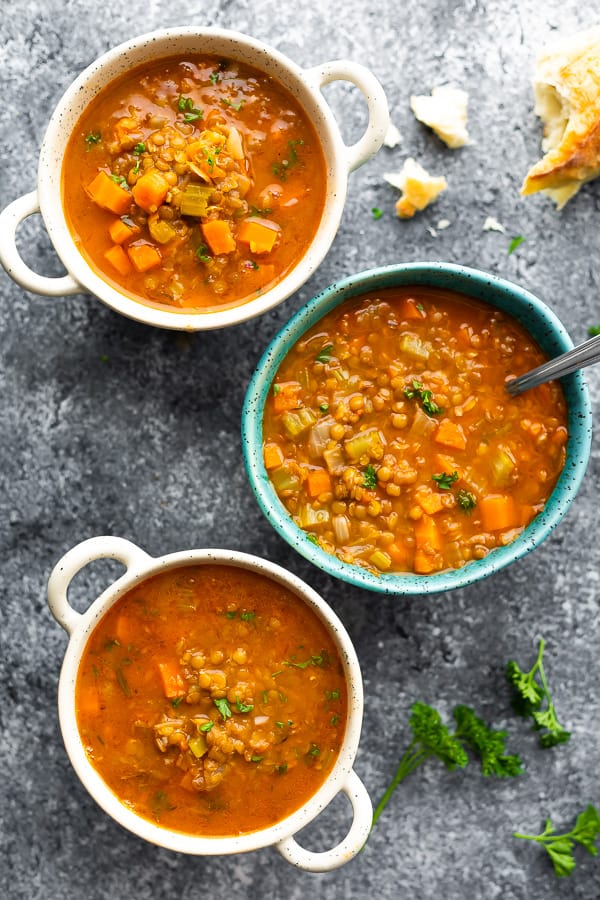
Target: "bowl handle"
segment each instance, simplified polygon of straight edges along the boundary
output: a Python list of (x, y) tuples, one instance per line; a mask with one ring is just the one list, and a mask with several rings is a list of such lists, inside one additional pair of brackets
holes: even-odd
[(57, 277), (43, 276), (33, 271), (23, 260), (16, 245), (16, 232), (18, 227), (25, 218), (40, 212), (37, 190), (15, 199), (0, 214), (0, 262), (10, 277), (23, 288), (34, 293), (49, 296), (61, 296), (83, 292), (82, 286), (69, 274)]
[(365, 787), (354, 771), (350, 769), (346, 781), (340, 789), (350, 798), (353, 809), (353, 821), (345, 838), (338, 844), (329, 850), (321, 852), (312, 852), (301, 847), (292, 835), (275, 845), (283, 857), (294, 866), (313, 872), (325, 872), (336, 868), (351, 860), (362, 848), (369, 834), (372, 823), (373, 812), (371, 800)]
[(349, 173), (362, 165), (378, 151), (382, 144), (389, 126), (389, 111), (385, 92), (377, 79), (366, 67), (348, 60), (335, 60), (305, 70), (306, 77), (315, 82), (318, 89), (336, 80), (345, 80), (354, 84), (363, 94), (367, 103), (369, 118), (365, 132), (357, 142), (347, 147), (347, 164)]
[[(74, 547), (61, 558), (52, 571), (48, 584), (48, 601), (50, 610), (56, 621), (71, 635), (82, 616), (68, 602), (67, 593), (70, 582), (79, 571), (94, 560), (105, 558), (118, 560), (126, 567), (128, 576), (133, 568), (145, 568), (151, 557), (133, 543), (123, 538), (111, 536), (97, 536), (82, 542)], [(114, 587), (124, 575), (114, 582)]]

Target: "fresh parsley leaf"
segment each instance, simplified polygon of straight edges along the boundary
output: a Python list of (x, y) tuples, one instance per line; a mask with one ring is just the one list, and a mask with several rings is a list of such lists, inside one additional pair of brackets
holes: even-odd
[(145, 152), (146, 148), (145, 144), (142, 142), (138, 142), (135, 146), (132, 151), (135, 155), (139, 155), (144, 152)]
[(377, 473), (373, 465), (369, 464), (366, 467), (363, 473), (363, 480), (362, 487), (363, 487), (369, 490), (375, 490), (377, 486)]
[(178, 697), (176, 697), (172, 699), (171, 703), (173, 708), (177, 708), (182, 702), (184, 698), (182, 696)]
[(236, 707), (239, 713), (246, 713), (251, 712), (254, 708), (254, 704), (245, 704), (236, 697)]
[(272, 209), (267, 207), (261, 208), (250, 204), (249, 211), (250, 215), (259, 217), (263, 216), (267, 216), (272, 213)]
[(195, 252), (196, 257), (202, 262), (209, 262), (211, 259), (208, 246), (202, 242), (198, 247)]
[(470, 512), (476, 505), (476, 499), (473, 493), (464, 489), (459, 489), (456, 496), (457, 503), (460, 508), (468, 512)]
[(307, 539), (312, 543), (318, 546), (319, 542), (318, 537), (313, 533), (311, 533), (306, 535)]
[(593, 325), (588, 328), (588, 334), (591, 338), (592, 337), (600, 335), (600, 324), (596, 325)]
[(509, 245), (508, 252), (509, 255), (513, 253), (517, 248), (521, 244), (527, 239), (523, 236), (519, 235), (512, 238)]
[(248, 622), (253, 620), (256, 616), (256, 612), (250, 611), (246, 611), (240, 614), (240, 619)]
[(499, 777), (513, 777), (522, 773), (523, 769), (520, 758), (516, 755), (506, 755), (505, 750), (506, 731), (497, 731), (489, 728), (481, 719), (477, 717), (472, 709), (464, 705), (459, 705), (454, 708), (453, 714), (457, 725), (454, 736), (459, 739), (478, 755), (481, 759), (482, 774), (486, 777), (493, 774)]
[(459, 477), (456, 470), (451, 473), (441, 472), (443, 473), (432, 475), (432, 480), (437, 483), (440, 490), (450, 490), (453, 483), (457, 481)]
[(177, 105), (178, 111), (183, 113), (183, 119), (185, 123), (191, 123), (197, 121), (203, 117), (203, 111), (196, 107), (194, 105), (192, 98), (180, 94)]
[(261, 762), (262, 761), (264, 757), (263, 756), (255, 755), (251, 757), (251, 761), (257, 763)]
[(424, 389), (423, 384), (417, 380), (413, 380), (411, 386), (405, 387), (404, 394), (407, 399), (413, 399), (415, 398), (420, 400), (423, 408), (429, 415), (436, 415), (440, 414), (444, 411), (433, 399), (432, 390)]
[(326, 363), (329, 362), (334, 348), (333, 344), (328, 344), (322, 348), (316, 356), (315, 359), (316, 362)]
[(199, 731), (204, 733), (208, 733), (213, 727), (215, 722), (211, 721), (199, 726)]
[(239, 103), (234, 103), (226, 98), (222, 98), (221, 103), (225, 106), (233, 109), (236, 111), (240, 111), (244, 104), (245, 100), (243, 99), (238, 102)]
[[(540, 745), (544, 748), (549, 748), (568, 741), (572, 735), (560, 725), (550, 692), (543, 663), (543, 658), (545, 643), (543, 637), (539, 642), (537, 659), (529, 672), (524, 672), (513, 659), (508, 662), (506, 668), (506, 676), (509, 682), (513, 687), (513, 707), (517, 714), (533, 718), (533, 730), (542, 731), (539, 738)], [(544, 702), (546, 706), (542, 708)]]
[(319, 408), (320, 412), (325, 413), (327, 413), (329, 409), (329, 404), (326, 402), (320, 404)]
[(121, 187), (126, 190), (130, 189), (128, 183), (124, 176), (115, 174), (110, 174), (110, 178)]
[(228, 702), (226, 698), (219, 698), (213, 700), (214, 703), (222, 717), (224, 721), (225, 720), (230, 717), (232, 717), (232, 712)]
[(100, 132), (91, 132), (86, 135), (85, 139), (86, 147), (86, 151), (89, 151), (94, 145), (98, 144), (101, 140), (101, 136)]
[(550, 818), (546, 820), (544, 831), (539, 835), (530, 835), (514, 832), (513, 836), (520, 839), (535, 841), (545, 848), (551, 860), (557, 877), (564, 877), (570, 875), (575, 867), (576, 863), (573, 852), (575, 842), (581, 844), (591, 855), (596, 856), (598, 852), (596, 840), (600, 833), (600, 816), (594, 806), (590, 804), (583, 812), (578, 815), (575, 825), (570, 832), (560, 835), (556, 834)]
[(212, 84), (216, 85), (220, 80), (220, 75), (218, 70), (214, 70), (210, 75), (210, 80)]
[(377, 207), (373, 207), (371, 211), (372, 215), (375, 220), (379, 220), (382, 217), (383, 213), (381, 209)]

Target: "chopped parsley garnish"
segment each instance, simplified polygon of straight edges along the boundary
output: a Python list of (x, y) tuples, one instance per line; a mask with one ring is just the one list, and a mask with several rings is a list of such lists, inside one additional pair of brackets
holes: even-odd
[(228, 99), (222, 98), (221, 102), (225, 106), (233, 109), (236, 111), (240, 111), (244, 104), (245, 100), (243, 99), (238, 102), (239, 103), (234, 103)]
[(241, 620), (246, 621), (251, 621), (256, 617), (256, 613), (251, 611), (247, 611), (242, 613), (241, 612), (240, 618)]
[(194, 105), (192, 98), (180, 95), (177, 106), (178, 110), (184, 114), (183, 119), (185, 123), (191, 123), (197, 121), (203, 117), (203, 111), (196, 107)]
[(332, 691), (325, 690), (325, 695), (328, 702), (330, 702), (339, 699), (340, 695), (340, 690), (336, 689)]
[(281, 389), (281, 386), (278, 384), (274, 384), (273, 387), (273, 394), (274, 396), (280, 393)]
[(316, 362), (326, 363), (329, 362), (334, 348), (332, 344), (328, 344), (322, 348), (316, 356), (315, 359)]
[(137, 155), (141, 154), (141, 153), (145, 152), (146, 148), (145, 144), (142, 142), (138, 142), (133, 149), (133, 153)]
[(214, 70), (210, 75), (210, 80), (212, 84), (216, 85), (220, 80), (220, 75), (218, 70)]
[(465, 511), (471, 511), (476, 505), (476, 499), (473, 493), (464, 489), (459, 489), (456, 496), (458, 506)]
[(420, 400), (424, 411), (431, 415), (436, 415), (440, 414), (444, 411), (433, 399), (432, 390), (424, 389), (422, 383), (416, 380), (412, 380), (412, 386), (405, 387), (404, 394), (407, 399), (411, 399), (416, 398)]
[(227, 619), (232, 619), (236, 618), (237, 614), (237, 611), (227, 611), (225, 614)]
[(592, 337), (600, 335), (600, 324), (598, 325), (594, 325), (589, 327), (588, 330), (588, 334), (591, 338)]
[(208, 246), (203, 243), (198, 246), (195, 252), (196, 257), (202, 262), (207, 262), (211, 260)]
[(301, 139), (298, 140), (292, 140), (288, 141), (288, 149), (289, 147), (288, 157), (279, 163), (273, 163), (271, 168), (274, 175), (282, 181), (286, 180), (289, 169), (298, 162), (298, 154), (295, 148), (305, 142)]
[(272, 214), (272, 209), (267, 207), (261, 208), (250, 204), (249, 211), (251, 216), (267, 216)]
[(86, 149), (88, 152), (92, 147), (94, 145), (98, 144), (101, 140), (101, 136), (100, 132), (91, 132), (85, 137)]
[(251, 761), (257, 763), (261, 762), (262, 761), (264, 757), (262, 756), (255, 755), (251, 757)]
[(172, 699), (172, 706), (173, 708), (177, 708), (182, 702), (184, 698), (182, 696), (178, 697), (176, 697)]
[(287, 768), (288, 768), (287, 764), (284, 764), (276, 766), (276, 771), (280, 774), (284, 774), (287, 772)]
[(232, 716), (232, 712), (228, 702), (226, 698), (220, 698), (212, 700), (214, 703), (221, 715), (224, 720)]
[(376, 221), (382, 217), (383, 213), (381, 209), (377, 207), (373, 207), (371, 211), (373, 217)]
[(521, 244), (527, 239), (523, 236), (519, 235), (513, 238), (510, 242), (508, 250), (509, 255), (513, 253), (517, 248)]
[(375, 490), (377, 486), (377, 473), (373, 465), (369, 464), (366, 467), (363, 473), (363, 478), (362, 487), (363, 487), (369, 490)]
[(128, 183), (124, 176), (115, 174), (110, 174), (110, 178), (121, 187), (126, 190), (130, 189)]
[(215, 722), (211, 721), (199, 726), (199, 731), (204, 733), (208, 733), (213, 727)]
[(329, 410), (329, 404), (325, 402), (325, 403), (320, 404), (319, 408), (320, 412), (325, 413)]
[(432, 480), (436, 482), (440, 490), (450, 490), (452, 484), (457, 481), (459, 477), (456, 470), (450, 474), (444, 472), (432, 475)]
[(331, 718), (330, 722), (333, 726), (337, 726), (339, 722), (339, 716), (338, 714), (334, 714)]
[(297, 662), (293, 659), (284, 661), (284, 665), (300, 669), (305, 669), (310, 666), (325, 667), (329, 662), (329, 654), (324, 650), (319, 654), (313, 654), (306, 660), (301, 662)]
[(312, 543), (316, 545), (319, 545), (319, 541), (317, 536), (315, 534), (311, 533), (306, 535), (307, 539)]
[(314, 743), (311, 743), (311, 746), (308, 752), (308, 755), (315, 757), (319, 755), (321, 751), (320, 747)]
[(245, 704), (236, 697), (236, 707), (239, 713), (246, 713), (251, 712), (254, 708), (254, 704)]

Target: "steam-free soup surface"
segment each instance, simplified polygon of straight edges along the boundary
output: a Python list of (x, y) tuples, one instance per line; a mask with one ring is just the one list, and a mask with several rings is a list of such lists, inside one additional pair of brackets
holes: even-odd
[(548, 383), (511, 399), (505, 389), (505, 381), (539, 365), (547, 358), (521, 324), (506, 313), (466, 296), (420, 286), (375, 292), (345, 301), (312, 326), (283, 359), (264, 407), (264, 462), (270, 479), (286, 510), (312, 541), (344, 561), (378, 572), (408, 572), (425, 575), (466, 565), (513, 541), (544, 508), (565, 463), (568, 436), (565, 398), (560, 383)]
[(314, 127), (292, 95), (272, 78), (246, 65), (220, 58), (191, 56), (154, 62), (118, 78), (89, 103), (69, 140), (62, 169), (62, 189), (67, 220), (82, 254), (110, 283), (139, 300), (174, 310), (217, 309), (249, 301), (277, 282), (302, 258), (318, 227), (324, 204), (326, 171), (323, 154)]
[(320, 619), (290, 591), (262, 575), (234, 567), (209, 564), (182, 568), (151, 577), (122, 597), (94, 629), (82, 658), (76, 688), (77, 722), (88, 760), (122, 802), (143, 817), (171, 829), (203, 836), (238, 835), (271, 826), (301, 806), (317, 791), (335, 762), (345, 733), (347, 694), (342, 664), (336, 647)]

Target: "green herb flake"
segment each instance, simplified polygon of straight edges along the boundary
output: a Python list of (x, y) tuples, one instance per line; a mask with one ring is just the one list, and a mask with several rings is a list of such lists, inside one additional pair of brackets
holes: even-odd
[(331, 702), (339, 699), (340, 695), (340, 690), (336, 689), (332, 691), (326, 690), (325, 695), (328, 702)]
[(255, 755), (251, 757), (251, 761), (255, 763), (258, 763), (262, 761), (264, 757), (263, 756)]
[(218, 698), (213, 700), (214, 704), (217, 708), (224, 721), (228, 718), (232, 717), (232, 712), (228, 702), (226, 698)]
[(334, 714), (331, 718), (330, 722), (334, 727), (338, 725), (339, 721), (339, 717), (340, 718), (338, 714)]
[(450, 490), (453, 483), (457, 481), (459, 477), (456, 470), (450, 474), (444, 472), (432, 475), (432, 479), (437, 485), (440, 490)]
[(476, 499), (473, 493), (464, 489), (459, 489), (456, 496), (458, 506), (463, 510), (469, 512), (476, 506)]
[(268, 703), (268, 691), (263, 689), (262, 694), (262, 704), (265, 705)]
[(311, 746), (309, 750), (307, 755), (314, 757), (318, 756), (321, 752), (321, 751), (320, 747), (316, 744), (311, 742)]
[(225, 614), (226, 618), (231, 620), (235, 619), (237, 615), (237, 611), (227, 611)]
[(210, 75), (210, 80), (213, 85), (216, 85), (220, 80), (220, 74), (218, 70), (214, 70)]
[(122, 188), (128, 191), (129, 187), (128, 182), (124, 176), (116, 174), (110, 174), (110, 178)]
[(234, 103), (228, 99), (222, 98), (221, 103), (225, 106), (233, 109), (238, 112), (241, 110), (244, 104), (245, 100), (243, 99), (236, 103)]
[(383, 213), (381, 209), (377, 207), (373, 207), (371, 210), (372, 215), (374, 220), (378, 220), (382, 217)]
[(86, 151), (89, 151), (94, 145), (98, 144), (101, 140), (101, 136), (100, 132), (91, 132), (86, 135), (85, 139), (86, 147)]
[(245, 704), (236, 697), (236, 707), (238, 712), (243, 713), (241, 714), (251, 712), (254, 708), (254, 704)]
[(377, 486), (377, 473), (373, 465), (369, 464), (364, 470), (363, 474), (363, 478), (362, 487), (363, 487), (369, 490), (375, 490)]
[(176, 697), (172, 699), (171, 704), (173, 708), (177, 708), (182, 702), (184, 698), (183, 696), (179, 696), (181, 697)]
[(196, 107), (194, 105), (192, 98), (180, 95), (177, 106), (179, 112), (183, 113), (183, 119), (185, 123), (191, 123), (197, 121), (203, 117), (203, 111)]
[(312, 543), (318, 546), (319, 546), (319, 542), (318, 537), (313, 533), (311, 533), (306, 535), (307, 539), (308, 540)]
[(509, 245), (508, 252), (509, 255), (513, 253), (526, 239), (523, 235), (519, 235), (512, 238)]
[(117, 681), (122, 691), (127, 698), (131, 698), (131, 690), (129, 686), (126, 678), (121, 668), (117, 667), (115, 671)]
[(588, 334), (590, 337), (594, 337), (600, 335), (600, 324), (596, 325), (593, 325), (588, 328)]
[(240, 619), (244, 621), (249, 622), (255, 619), (256, 617), (256, 612), (251, 611), (247, 611), (242, 613), (241, 612)]
[(215, 723), (211, 721), (199, 726), (198, 730), (203, 733), (207, 733), (210, 732), (213, 727)]
[(273, 211), (272, 209), (267, 207), (261, 208), (254, 205), (250, 205), (249, 212), (250, 216), (254, 216), (258, 217), (271, 215)]
[(273, 395), (275, 396), (280, 393), (281, 389), (281, 386), (278, 384), (274, 384), (273, 387)]
[(210, 261), (211, 259), (208, 246), (203, 243), (198, 246), (195, 252), (196, 257), (202, 262), (206, 263)]
[(286, 773), (288, 768), (287, 764), (284, 764), (276, 766), (276, 770), (278, 774), (282, 775)]
[(322, 348), (316, 356), (315, 359), (316, 362), (325, 363), (329, 362), (334, 348), (333, 344), (328, 344)]
[(405, 387), (404, 394), (407, 399), (419, 399), (425, 412), (431, 415), (440, 415), (444, 410), (433, 399), (432, 390), (424, 389), (423, 384), (417, 380), (413, 380), (411, 386)]

